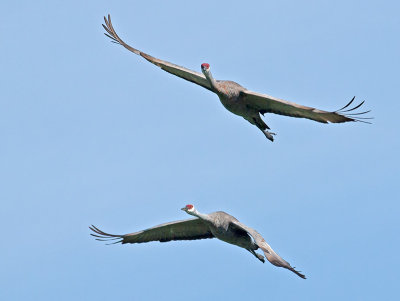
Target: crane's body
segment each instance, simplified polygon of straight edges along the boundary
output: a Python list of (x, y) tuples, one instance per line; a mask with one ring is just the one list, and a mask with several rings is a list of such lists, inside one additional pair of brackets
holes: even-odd
[(217, 80), (215, 84), (215, 92), (218, 96), (222, 104), (227, 110), (236, 115), (244, 117), (258, 114), (257, 110), (251, 110), (245, 103), (241, 101), (241, 92), (244, 92), (246, 89), (239, 84), (235, 82), (231, 81), (227, 81)]
[(244, 103), (240, 102), (240, 92), (246, 90), (242, 86), (235, 82), (231, 81), (216, 81), (215, 91), (224, 107), (229, 111), (239, 116), (243, 116), (247, 109)]
[(182, 210), (191, 215), (197, 218), (166, 223), (138, 232), (122, 235), (116, 235), (107, 233), (94, 226), (89, 227), (94, 233), (90, 234), (98, 238), (96, 239), (102, 241), (117, 240), (113, 243), (142, 243), (154, 241), (166, 242), (174, 240), (191, 240), (213, 238), (217, 238), (223, 241), (240, 247), (245, 249), (255, 256), (258, 260), (265, 262), (263, 255), (254, 252), (260, 248), (269, 262), (276, 266), (285, 268), (293, 272), (305, 280), (305, 276), (298, 271), (282, 258), (269, 246), (261, 235), (255, 230), (241, 223), (234, 217), (222, 211), (206, 214), (201, 213), (195, 209), (193, 205), (186, 205)]
[(324, 123), (340, 123), (352, 121), (359, 121), (369, 123), (362, 119), (371, 119), (359, 116), (369, 112), (349, 113), (358, 108), (364, 103), (364, 101), (352, 108), (348, 108), (354, 100), (354, 98), (345, 106), (342, 109), (332, 112), (320, 110), (310, 107), (304, 106), (267, 95), (254, 92), (246, 89), (235, 82), (231, 81), (219, 81), (214, 79), (211, 74), (209, 64), (205, 63), (201, 65), (202, 69), (202, 73), (197, 72), (154, 57), (130, 46), (123, 41), (116, 33), (111, 22), (110, 14), (108, 18), (104, 18), (105, 22), (103, 26), (106, 31), (105, 35), (112, 39), (112, 41), (123, 46), (130, 51), (138, 55), (167, 72), (203, 87), (217, 94), (221, 102), (227, 110), (237, 115), (242, 117), (260, 129), (269, 140), (274, 141), (273, 134), (266, 130), (270, 129), (260, 116), (266, 113), (273, 113), (292, 117), (305, 118)]
[(212, 213), (208, 214), (207, 220), (205, 220), (203, 216), (203, 221), (207, 224), (210, 230), (214, 237), (231, 244), (250, 250), (255, 250), (259, 247), (253, 242), (251, 238), (247, 233), (243, 231), (239, 231), (231, 227), (231, 221), (235, 221), (238, 222), (238, 220), (232, 216), (222, 211)]
[(247, 89), (246, 89), (239, 84), (233, 81), (214, 80), (209, 69), (209, 64), (202, 64), (202, 70), (214, 91), (218, 96), (223, 106), (229, 111), (234, 114), (242, 117), (252, 124), (257, 126), (264, 134), (269, 140), (274, 141), (273, 136), (274, 134), (266, 130), (270, 128), (266, 124), (262, 119), (260, 115), (260, 111), (257, 109), (248, 105), (247, 101), (243, 101)]

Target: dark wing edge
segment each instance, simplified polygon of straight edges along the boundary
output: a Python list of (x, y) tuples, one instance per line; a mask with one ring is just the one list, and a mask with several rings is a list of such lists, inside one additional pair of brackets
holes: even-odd
[(350, 107), (356, 98), (354, 96), (345, 106), (338, 110), (334, 111), (325, 111), (314, 108), (301, 105), (264, 94), (257, 93), (247, 90), (241, 92), (245, 100), (249, 105), (258, 109), (260, 114), (264, 115), (266, 113), (273, 113), (292, 117), (305, 118), (323, 123), (340, 123), (353, 121), (370, 124), (372, 123), (366, 120), (373, 119), (373, 117), (363, 117), (372, 110), (368, 110), (363, 112), (353, 112), (362, 106), (366, 102), (364, 101), (353, 107)]
[(124, 235), (116, 235), (107, 233), (97, 228), (96, 226), (92, 225), (88, 228), (97, 234), (90, 233), (91, 236), (96, 237), (96, 240), (101, 241), (105, 241), (107, 242), (117, 240), (114, 242), (108, 243), (108, 245), (111, 244), (123, 243), (123, 239)]
[(150, 62), (167, 72), (191, 82), (199, 85), (211, 91), (213, 90), (211, 86), (203, 74), (186, 68), (154, 57), (139, 50), (132, 47), (124, 42), (118, 35), (114, 29), (111, 20), (110, 13), (107, 19), (104, 15), (104, 20), (105, 24), (102, 25), (106, 32), (105, 35), (112, 40), (111, 41), (124, 47), (130, 51), (136, 54), (141, 56)]
[(112, 40), (112, 42), (120, 45), (124, 47), (130, 51), (138, 55), (142, 55), (142, 52), (130, 46), (123, 41), (118, 35), (115, 31), (111, 22), (111, 18), (109, 13), (108, 18), (108, 20), (104, 15), (105, 26), (103, 23), (102, 25), (105, 30), (108, 33), (103, 33)]
[(263, 251), (265, 256), (270, 263), (278, 267), (282, 267), (287, 269), (291, 271), (303, 279), (306, 279), (306, 276), (299, 271), (295, 270), (295, 267), (293, 267), (286, 261), (277, 254), (269, 245), (261, 235), (255, 230), (243, 224), (238, 221), (232, 221), (231, 225), (247, 232), (251, 236), (258, 247)]
[(307, 279), (305, 275), (300, 272), (302, 271), (299, 271), (295, 270), (295, 267), (286, 267), (287, 269), (291, 271), (297, 275), (301, 278), (303, 279)]
[(363, 111), (364, 112), (349, 113), (347, 112), (351, 112), (361, 107), (365, 102), (365, 101), (360, 102), (359, 104), (353, 107), (348, 108), (353, 102), (355, 99), (355, 95), (350, 101), (350, 102), (340, 109), (330, 113), (332, 113), (337, 114), (348, 118), (352, 121), (361, 122), (369, 124), (370, 124), (372, 123), (364, 120), (373, 119), (375, 118), (371, 117), (359, 117), (359, 115), (363, 115), (371, 112), (371, 110)]
[(209, 228), (202, 220), (197, 218), (193, 219), (190, 219), (165, 223), (151, 228), (133, 233), (122, 235), (109, 234), (92, 225), (88, 228), (93, 231), (90, 235), (96, 237), (96, 240), (110, 242), (109, 244), (115, 244), (120, 243), (124, 244), (129, 243), (142, 243), (154, 241), (165, 242), (176, 240), (194, 240), (212, 238), (214, 237)]

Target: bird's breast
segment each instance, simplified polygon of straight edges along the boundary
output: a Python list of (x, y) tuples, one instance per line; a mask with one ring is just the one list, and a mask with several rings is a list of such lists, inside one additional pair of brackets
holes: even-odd
[(229, 81), (220, 81), (217, 86), (217, 93), (221, 102), (226, 109), (231, 112), (237, 115), (242, 116), (248, 116), (248, 108), (245, 103), (243, 98), (241, 95), (241, 91), (244, 91), (245, 89), (237, 83)]
[(234, 82), (230, 81), (219, 81), (216, 86), (218, 95), (220, 95), (224, 97), (224, 98), (233, 99), (238, 98), (240, 94), (240, 92), (244, 90), (244, 88), (238, 84)]
[(242, 100), (240, 97), (228, 97), (225, 95), (218, 95), (221, 102), (224, 107), (229, 111), (234, 114), (241, 116), (246, 116), (247, 114), (248, 109), (246, 105)]

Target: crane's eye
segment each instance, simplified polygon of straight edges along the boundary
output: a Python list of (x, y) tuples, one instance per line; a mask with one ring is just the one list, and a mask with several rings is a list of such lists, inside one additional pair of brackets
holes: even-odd
[(204, 63), (201, 65), (202, 69), (208, 69), (209, 68), (209, 64), (208, 63)]

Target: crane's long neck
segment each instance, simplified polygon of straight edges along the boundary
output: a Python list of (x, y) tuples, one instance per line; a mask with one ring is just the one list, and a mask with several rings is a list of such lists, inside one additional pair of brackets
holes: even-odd
[(217, 82), (216, 81), (213, 77), (210, 70), (206, 70), (204, 71), (203, 72), (203, 73), (213, 89), (216, 90), (218, 90), (217, 86)]
[(195, 211), (190, 212), (186, 212), (189, 214), (197, 217), (201, 219), (206, 221), (210, 221), (210, 218), (208, 214), (205, 214), (201, 213), (195, 209), (193, 210)]

